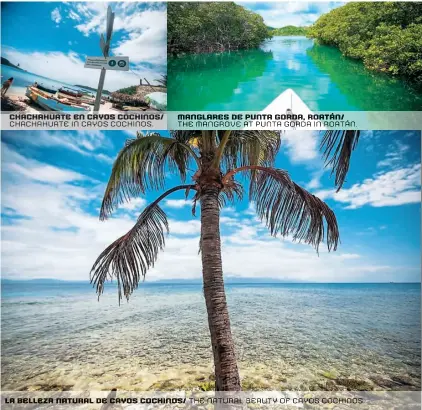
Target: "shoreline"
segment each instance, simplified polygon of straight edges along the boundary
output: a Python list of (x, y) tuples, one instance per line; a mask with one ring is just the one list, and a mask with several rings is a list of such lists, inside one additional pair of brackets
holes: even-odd
[[(54, 112), (52, 111), (48, 111), (43, 109), (32, 102), (30, 102), (29, 98), (25, 96), (25, 89), (16, 88), (10, 92), (6, 93), (5, 97), (9, 99), (13, 102), (16, 103), (25, 109), (21, 112), (31, 113), (35, 113)], [(100, 113), (109, 113), (120, 112), (120, 111), (112, 108), (112, 102), (106, 102), (100, 106)], [(12, 111), (3, 111), (5, 113)]]
[[(71, 360), (58, 363), (51, 362), (48, 370), (44, 369), (35, 375), (25, 372), (19, 380), (6, 382), (8, 372), (3, 370), (3, 378), (2, 389), (12, 391), (27, 391), (104, 390), (116, 389), (130, 391), (160, 391), (191, 390), (210, 391), (214, 389), (214, 374), (212, 362), (207, 365), (195, 365), (184, 364), (170, 366), (164, 362), (154, 367), (150, 367), (147, 363), (134, 366), (133, 360), (135, 357), (117, 360), (97, 366), (93, 361), (80, 362)], [(365, 374), (348, 371), (332, 369), (300, 369), (294, 366), (283, 364), (278, 361), (266, 364), (256, 363), (247, 363), (240, 361), (239, 367), (242, 389), (253, 391), (278, 390), (325, 391), (377, 391), (381, 390), (396, 391), (420, 391), (420, 379), (414, 374), (385, 374), (381, 372)], [(7, 362), (7, 358), (2, 359)]]

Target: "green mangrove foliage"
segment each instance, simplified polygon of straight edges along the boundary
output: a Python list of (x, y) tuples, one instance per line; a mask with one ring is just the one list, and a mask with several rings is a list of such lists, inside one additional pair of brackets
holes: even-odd
[(366, 68), (374, 71), (383, 72), (395, 76), (403, 77), (422, 86), (422, 2), (360, 2), (358, 3), (349, 3), (322, 16), (309, 29), (307, 35), (317, 39), (320, 43), (338, 47), (343, 55), (352, 58), (362, 60)]
[(290, 26), (286, 26), (279, 28), (274, 29), (270, 32), (272, 36), (303, 36), (307, 35), (308, 27), (304, 27), (296, 26), (288, 25)]
[(206, 53), (245, 49), (256, 48), (266, 39), (271, 37), (270, 33), (261, 16), (232, 2), (212, 2), (208, 3), (188, 2), (169, 2), (167, 11), (168, 27), (168, 54), (175, 55), (186, 53)]

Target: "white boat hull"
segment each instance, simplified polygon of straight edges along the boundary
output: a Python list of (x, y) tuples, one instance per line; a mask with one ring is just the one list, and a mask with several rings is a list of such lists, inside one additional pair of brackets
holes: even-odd
[(289, 109), (292, 114), (301, 114), (307, 117), (308, 114), (312, 114), (312, 112), (309, 108), (301, 99), (292, 89), (288, 89), (283, 92), (264, 109), (261, 113), (272, 114), (287, 114)]
[[(264, 109), (260, 114), (283, 114), (302, 115), (305, 121), (308, 121), (308, 115), (313, 114), (313, 113), (310, 109), (296, 93), (292, 89), (288, 89), (283, 92)], [(314, 129), (324, 129), (322, 126)], [(292, 120), (296, 120), (293, 116)]]

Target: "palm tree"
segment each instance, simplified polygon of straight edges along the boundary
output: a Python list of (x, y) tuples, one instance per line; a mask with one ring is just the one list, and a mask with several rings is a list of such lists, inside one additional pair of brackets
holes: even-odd
[(159, 79), (155, 79), (156, 82), (158, 82), (158, 84), (164, 87), (167, 87), (167, 74), (165, 75), (161, 75), (161, 78)]
[[(143, 194), (148, 190), (160, 190), (164, 188), (166, 170), (178, 174), (183, 184), (174, 187), (163, 193), (143, 210), (133, 228), (106, 248), (97, 259), (91, 271), (91, 280), (99, 295), (103, 293), (105, 280), (117, 278), (119, 303), (123, 296), (128, 299), (146, 272), (154, 263), (165, 242), (165, 231), (169, 231), (167, 216), (159, 205), (161, 200), (176, 191), (184, 190), (187, 198), (192, 192), (192, 211), (195, 215), (196, 202), (200, 201), (201, 219), (200, 250), (202, 258), (203, 288), (205, 297), (215, 368), (215, 390), (220, 391), (240, 391), (241, 387), (224, 288), (219, 224), (221, 207), (243, 197), (244, 187), (234, 179), (239, 173), (249, 180), (249, 199), (254, 201), (259, 218), (266, 223), (271, 235), (292, 236), (294, 240), (313, 245), (317, 251), (320, 243), (325, 240), (329, 251), (336, 250), (339, 239), (338, 225), (333, 211), (322, 201), (292, 181), (286, 171), (273, 167), (281, 142), (280, 133), (271, 131), (227, 131), (174, 131), (167, 137), (156, 134), (143, 135), (138, 133), (136, 138), (127, 141), (114, 163), (100, 211), (100, 219), (104, 220), (122, 203)], [(335, 176), (335, 184), (338, 190), (343, 184), (349, 168), (350, 156), (359, 138), (359, 131), (329, 131), (324, 134), (321, 144), (325, 164)], [(184, 184), (192, 164), (197, 168), (192, 174), (190, 183)]]

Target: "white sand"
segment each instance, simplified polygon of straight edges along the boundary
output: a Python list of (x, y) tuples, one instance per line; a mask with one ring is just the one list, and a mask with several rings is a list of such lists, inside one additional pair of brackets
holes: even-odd
[[(13, 101), (25, 103), (26, 107), (26, 112), (30, 113), (45, 112), (43, 109), (36, 104), (32, 102), (30, 102), (29, 98), (25, 96), (26, 88), (20, 88), (12, 86), (5, 95)], [(101, 113), (105, 113), (122, 112), (112, 108), (112, 103), (106, 102), (105, 104), (101, 104), (99, 112)], [(90, 107), (93, 109), (93, 106)]]

